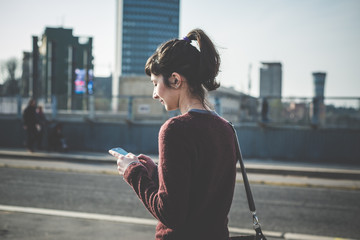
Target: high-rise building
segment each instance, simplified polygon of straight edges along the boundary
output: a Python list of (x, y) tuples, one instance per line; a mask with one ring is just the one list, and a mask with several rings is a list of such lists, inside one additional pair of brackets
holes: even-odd
[(178, 37), (179, 31), (179, 0), (119, 0), (119, 4), (123, 3), (122, 20), (122, 48), (121, 75), (144, 75), (144, 66), (148, 58), (155, 50), (159, 44), (170, 39)]
[(57, 105), (59, 109), (87, 109), (86, 104), (82, 101), (82, 97), (87, 94), (91, 94), (93, 72), (92, 37), (77, 37), (72, 35), (72, 29), (56, 28), (51, 28), (47, 27), (40, 40), (40, 46), (38, 43), (38, 37), (33, 35), (32, 70), (32, 86), (30, 86), (34, 98), (42, 98), (49, 103), (54, 95), (57, 99)]
[[(145, 75), (144, 68), (146, 61), (161, 43), (171, 39), (178, 38), (179, 34), (179, 10), (180, 0), (116, 0), (117, 7), (116, 26), (116, 38), (115, 61), (112, 84), (112, 94), (114, 97), (120, 95), (119, 85), (120, 77)], [(113, 109), (116, 110), (116, 105), (113, 104)]]
[(32, 87), (32, 82), (31, 69), (32, 63), (31, 65), (32, 59), (32, 54), (33, 53), (24, 51), (23, 53), (22, 66), (22, 74), (20, 86), (20, 95), (23, 97), (33, 96)]
[(314, 87), (314, 97), (317, 97), (323, 101), (324, 95), (324, 91), (325, 83), (326, 73), (324, 72), (314, 72), (313, 74), (312, 72)]
[(312, 74), (313, 78), (314, 90), (314, 95), (313, 100), (311, 106), (311, 121), (312, 127), (317, 127), (320, 125), (324, 125), (325, 123), (325, 119), (326, 109), (324, 103), (324, 93), (325, 83), (326, 73), (324, 72), (313, 72)]
[(260, 69), (260, 98), (273, 97), (277, 98), (281, 98), (282, 94), (282, 64), (278, 62), (262, 62), (262, 65)]

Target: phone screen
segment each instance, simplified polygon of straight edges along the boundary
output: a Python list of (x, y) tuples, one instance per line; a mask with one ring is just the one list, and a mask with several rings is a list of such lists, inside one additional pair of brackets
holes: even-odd
[(110, 149), (110, 150), (118, 153), (123, 155), (127, 155), (129, 153), (123, 149), (119, 147), (117, 147), (115, 148)]

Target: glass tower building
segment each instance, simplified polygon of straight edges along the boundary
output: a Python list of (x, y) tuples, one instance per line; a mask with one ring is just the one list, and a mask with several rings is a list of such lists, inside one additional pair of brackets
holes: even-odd
[(179, 34), (179, 0), (122, 0), (123, 5), (122, 24), (121, 70), (121, 75), (127, 76), (130, 75), (144, 75), (144, 68), (146, 61), (161, 43), (170, 39), (177, 38)]

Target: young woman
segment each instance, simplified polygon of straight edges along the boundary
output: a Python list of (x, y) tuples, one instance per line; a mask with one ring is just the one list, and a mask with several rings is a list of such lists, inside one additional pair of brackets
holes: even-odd
[(229, 239), (228, 224), (228, 214), (231, 205), (235, 183), (236, 167), (236, 149), (233, 130), (227, 121), (218, 116), (211, 108), (205, 97), (207, 91), (214, 90), (220, 86), (215, 79), (219, 71), (220, 57), (212, 42), (206, 34), (200, 29), (195, 29), (187, 34), (185, 38), (180, 40), (176, 39), (163, 43), (148, 60), (145, 67), (146, 74), (150, 76), (154, 87), (153, 98), (160, 101), (168, 111), (180, 109), (181, 115), (170, 119), (164, 123), (159, 132), (159, 163), (157, 167), (149, 157), (144, 155), (136, 156), (130, 153), (125, 156), (111, 152), (118, 159), (117, 163), (119, 173), (134, 190), (148, 210), (159, 222), (156, 229), (156, 240), (192, 239), (221, 240)]

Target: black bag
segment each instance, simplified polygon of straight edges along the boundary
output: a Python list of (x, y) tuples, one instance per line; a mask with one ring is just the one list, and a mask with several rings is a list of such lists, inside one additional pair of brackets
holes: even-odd
[(237, 136), (236, 130), (231, 122), (227, 122), (232, 126), (235, 136), (235, 142), (237, 146), (236, 148), (237, 154), (237, 158), (240, 164), (242, 174), (247, 198), (250, 211), (252, 213), (253, 217), (253, 226), (255, 231), (255, 235), (247, 236), (238, 236), (230, 237), (230, 240), (266, 240), (265, 236), (263, 235), (259, 221), (256, 215), (256, 210), (255, 205), (250, 187), (242, 157), (239, 142)]

